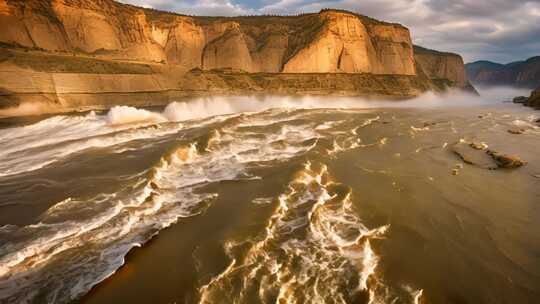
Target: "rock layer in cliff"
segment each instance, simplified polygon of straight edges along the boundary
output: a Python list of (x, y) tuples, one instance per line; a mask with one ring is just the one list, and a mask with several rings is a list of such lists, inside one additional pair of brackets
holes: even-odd
[(274, 16), (232, 17), (193, 17), (161, 12), (120, 4), (110, 0), (32, 0), (28, 1), (0, 0), (0, 27), (9, 29), (0, 33), (0, 42), (51, 51), (79, 51), (109, 58), (162, 62), (181, 65), (187, 69), (198, 68), (208, 70), (216, 68), (232, 68), (252, 72), (321, 73), (364, 73), (414, 75), (415, 70), (412, 45), (409, 30), (401, 25), (382, 22), (345, 11), (325, 10), (319, 13), (280, 17)]
[(408, 29), (398, 24), (383, 22), (350, 12), (330, 9), (315, 13), (287, 16), (197, 17), (146, 9), (107, 0), (0, 0), (0, 56), (0, 107), (9, 107), (25, 101), (39, 101), (67, 107), (82, 105), (117, 103), (134, 103), (145, 99), (163, 101), (188, 95), (213, 94), (326, 94), (356, 96), (412, 97), (427, 91), (442, 91), (451, 86), (466, 87), (462, 58), (458, 55), (426, 50), (413, 47)]

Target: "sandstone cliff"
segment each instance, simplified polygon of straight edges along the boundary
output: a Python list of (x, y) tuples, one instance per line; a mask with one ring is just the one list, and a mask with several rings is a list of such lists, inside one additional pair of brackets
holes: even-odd
[(162, 62), (181, 65), (187, 69), (200, 68), (207, 70), (217, 68), (232, 68), (252, 72), (328, 73), (336, 72), (415, 75), (415, 71), (412, 46), (408, 29), (400, 25), (380, 22), (348, 12), (327, 10), (317, 14), (308, 14), (295, 17), (243, 17), (229, 18), (195, 17), (163, 13), (120, 4), (110, 0), (0, 0), (0, 27), (9, 29), (0, 33), (0, 42), (53, 51), (82, 51), (88, 53), (96, 53), (96, 57)]
[(428, 49), (418, 46), (414, 46), (414, 55), (419, 65), (427, 75), (433, 78), (447, 79), (453, 82), (459, 87), (463, 87), (467, 85), (467, 80), (465, 72), (463, 60), (461, 56), (457, 54), (437, 51)]
[(540, 56), (536, 56), (528, 59), (524, 61), (520, 61), (507, 64), (501, 64), (488, 61), (479, 61), (467, 64), (466, 67), (468, 77), (474, 84), (492, 86), (512, 86), (528, 88), (535, 88), (540, 86)]
[[(428, 90), (443, 90), (447, 86), (463, 87), (467, 82), (461, 73), (462, 63), (455, 55), (441, 54), (415, 54), (408, 29), (398, 24), (388, 23), (346, 11), (330, 10), (296, 16), (194, 17), (140, 8), (118, 3), (112, 0), (0, 0), (0, 45), (3, 54), (0, 58), (0, 107), (6, 107), (28, 99), (71, 105), (77, 98), (90, 105), (106, 95), (135, 93), (154, 94), (163, 93), (166, 100), (193, 93), (250, 94), (255, 92), (307, 94), (376, 95), (411, 97)], [(190, 83), (195, 87), (206, 85), (205, 89), (196, 90), (190, 87)], [(80, 95), (103, 94), (95, 98)], [(7, 77), (16, 74), (20, 77)]]

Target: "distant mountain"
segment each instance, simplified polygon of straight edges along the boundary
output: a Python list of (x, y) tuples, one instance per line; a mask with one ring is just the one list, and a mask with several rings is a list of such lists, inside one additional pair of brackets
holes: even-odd
[(540, 56), (536, 56), (523, 61), (519, 61), (506, 64), (495, 63), (488, 61), (478, 61), (471, 63), (465, 65), (467, 77), (473, 84), (493, 86), (502, 85), (531, 88), (536, 88), (540, 86)]

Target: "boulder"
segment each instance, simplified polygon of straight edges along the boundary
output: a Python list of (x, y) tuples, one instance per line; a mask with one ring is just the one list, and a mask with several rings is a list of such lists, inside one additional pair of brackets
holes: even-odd
[(514, 103), (523, 104), (523, 105), (535, 108), (540, 109), (540, 88), (535, 89), (537, 90), (532, 91), (530, 96), (529, 97), (521, 96), (515, 97), (513, 100)]
[(494, 159), (487, 154), (485, 149), (481, 149), (479, 144), (472, 145), (472, 144), (462, 141), (458, 142), (452, 148), (453, 152), (457, 154), (465, 163), (477, 166), (485, 169), (494, 170), (498, 168), (498, 164), (496, 163)]
[(522, 128), (517, 127), (513, 127), (507, 130), (510, 134), (515, 134), (517, 135), (522, 134), (526, 131)]
[[(461, 140), (452, 147), (453, 152), (457, 154), (465, 163), (486, 169), (493, 170), (500, 168), (508, 168), (508, 169), (521, 167), (527, 163), (518, 157), (518, 156), (501, 153), (487, 149), (487, 145), (483, 143), (469, 143), (463, 140)], [(454, 172), (455, 170), (452, 171), (455, 176), (458, 172)]]
[(521, 104), (525, 104), (527, 102), (528, 98), (524, 96), (518, 96), (513, 99), (513, 103)]
[(499, 167), (504, 168), (517, 168), (522, 166), (526, 164), (526, 162), (520, 159), (518, 156), (499, 153), (500, 152), (492, 151), (488, 150), (487, 153), (489, 155), (494, 159)]
[(540, 88), (537, 88), (537, 89), (533, 91), (528, 99), (525, 104), (525, 105), (536, 108), (540, 108)]

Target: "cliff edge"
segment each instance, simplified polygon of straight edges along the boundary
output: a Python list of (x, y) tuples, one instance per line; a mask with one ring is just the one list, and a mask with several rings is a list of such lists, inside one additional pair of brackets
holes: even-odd
[[(462, 61), (447, 53), (425, 54), (412, 45), (409, 29), (397, 24), (384, 22), (346, 11), (328, 9), (317, 13), (287, 16), (195, 17), (141, 8), (108, 0), (0, 0), (0, 36), (0, 107), (14, 106), (24, 101), (37, 101), (68, 106), (107, 104), (113, 99), (132, 104), (137, 99), (166, 101), (195, 94), (321, 94), (410, 97), (429, 90), (440, 91), (452, 86), (466, 87)], [(139, 95), (132, 98), (111, 98), (114, 94), (126, 96), (131, 93)], [(439, 70), (433, 70), (434, 62), (439, 66)]]

